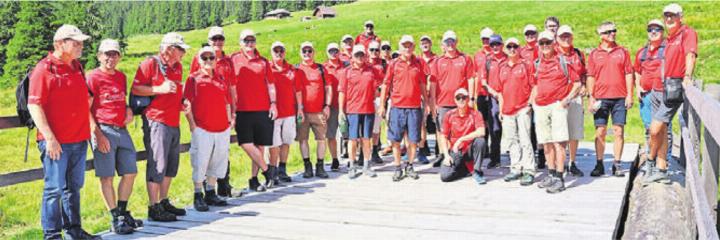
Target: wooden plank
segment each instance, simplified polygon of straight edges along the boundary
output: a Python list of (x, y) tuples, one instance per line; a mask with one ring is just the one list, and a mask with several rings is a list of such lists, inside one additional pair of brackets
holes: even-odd
[(25, 127), (19, 122), (19, 118), (16, 116), (4, 116), (0, 117), (0, 130), (3, 129), (7, 129), (14, 128)]
[(720, 121), (717, 121), (717, 114), (720, 113), (720, 102), (719, 102), (710, 96), (701, 92), (699, 88), (692, 86), (685, 88), (686, 97), (689, 103), (696, 111), (695, 112), (704, 125), (706, 130), (710, 132), (712, 136), (720, 136)]
[(719, 239), (714, 221), (712, 211), (715, 209), (710, 209), (710, 205), (707, 201), (705, 189), (702, 184), (702, 180), (699, 175), (698, 168), (699, 164), (697, 161), (696, 154), (691, 142), (687, 139), (691, 139), (691, 130), (685, 125), (682, 132), (683, 138), (686, 139), (684, 142), (684, 147), (687, 164), (687, 168), (686, 181), (690, 191), (693, 203), (699, 237), (701, 239)]

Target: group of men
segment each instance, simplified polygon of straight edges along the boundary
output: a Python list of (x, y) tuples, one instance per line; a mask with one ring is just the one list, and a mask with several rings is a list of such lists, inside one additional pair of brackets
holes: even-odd
[[(96, 56), (101, 66), (85, 73), (79, 61), (86, 35), (73, 25), (62, 25), (54, 35), (54, 50), (38, 63), (31, 74), (28, 107), (38, 130), (38, 144), (45, 174), (41, 218), (45, 239), (58, 239), (64, 234), (77, 239), (98, 239), (81, 228), (79, 190), (83, 184), (88, 139), (92, 144), (96, 177), (100, 179), (102, 194), (112, 218), (111, 231), (127, 235), (144, 224), (133, 218), (127, 207), (137, 169), (135, 147), (126, 128), (135, 113), (142, 116), (145, 148), (148, 154), (146, 173), (149, 220), (174, 221), (187, 213), (169, 202), (169, 188), (178, 171), (180, 148), (180, 113), (185, 113), (192, 135), (190, 152), (195, 210), (208, 211), (210, 206), (228, 205), (223, 197), (231, 196), (229, 161), (230, 129), (235, 128), (238, 144), (253, 161), (249, 189), (262, 192), (276, 184), (292, 181), (286, 170), (290, 145), (298, 140), (304, 165), (303, 178), (328, 178), (323, 159), (328, 148), (332, 159), (330, 171), (340, 170), (338, 144), (348, 155), (348, 175), (352, 180), (360, 176), (377, 177), (370, 164), (382, 162), (380, 134), (384, 120), (391, 153), (395, 169), (392, 181), (420, 178), (413, 166), (415, 158), (425, 164), (430, 153), (426, 136), (436, 128), (437, 140), (436, 161), (442, 181), (451, 181), (470, 176), (479, 184), (485, 184), (481, 161), (489, 156), (487, 168), (500, 167), (501, 141), (508, 145), (511, 160), (510, 171), (503, 179), (526, 186), (535, 183), (536, 169), (547, 163), (548, 175), (537, 185), (550, 193), (563, 192), (565, 170), (576, 176), (584, 175), (574, 162), (579, 140), (583, 138), (584, 97), (588, 96), (587, 110), (594, 114), (597, 164), (590, 174), (595, 177), (604, 175), (603, 157), (608, 121), (612, 117), (614, 140), (612, 175), (622, 176), (621, 157), (627, 110), (634, 104), (633, 89), (637, 83), (641, 103), (650, 108), (647, 124), (650, 150), (644, 165), (645, 183), (667, 182), (667, 127), (680, 105), (664, 101), (664, 84), (672, 79), (690, 84), (697, 54), (697, 32), (682, 23), (682, 7), (673, 3), (663, 9), (663, 19), (647, 23), (648, 43), (637, 52), (633, 65), (629, 51), (615, 42), (616, 25), (605, 21), (597, 29), (601, 43), (586, 56), (573, 45), (573, 30), (555, 17), (547, 17), (542, 33), (533, 24), (524, 27), (525, 47), (515, 38), (504, 39), (487, 28), (481, 30), (482, 48), (473, 56), (460, 52), (456, 32), (448, 31), (442, 35), (440, 56), (432, 52), (432, 39), (426, 35), (419, 38), (421, 53), (415, 54), (416, 42), (411, 35), (402, 35), (394, 57), (389, 43), (376, 36), (373, 21), (364, 22), (365, 31), (354, 39), (346, 34), (339, 43), (329, 43), (324, 51), (328, 60), (324, 63), (315, 62), (316, 47), (308, 41), (300, 45), (300, 63), (293, 65), (286, 60), (286, 46), (281, 42), (272, 43), (268, 60), (256, 48), (256, 34), (250, 29), (240, 33), (240, 51), (227, 56), (224, 51), (225, 35), (221, 27), (210, 28), (207, 44), (194, 55), (187, 81), (182, 82), (182, 58), (190, 48), (177, 32), (164, 35), (157, 54), (142, 61), (135, 74), (128, 104), (125, 74), (115, 68), (123, 55), (117, 40), (102, 40)], [(317, 148), (314, 170), (310, 159), (309, 136), (312, 129)], [(116, 192), (112, 182), (116, 172), (121, 178)], [(569, 167), (565, 167), (566, 147), (570, 151)], [(269, 163), (264, 160), (267, 146)], [(264, 183), (257, 178), (262, 172)]]

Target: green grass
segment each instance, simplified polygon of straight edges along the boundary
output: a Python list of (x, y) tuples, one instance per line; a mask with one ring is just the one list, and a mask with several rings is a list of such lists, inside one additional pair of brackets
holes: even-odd
[[(634, 52), (644, 44), (646, 38), (645, 23), (652, 18), (659, 18), (663, 7), (668, 2), (501, 2), (361, 2), (337, 6), (338, 18), (300, 22), (300, 17), (312, 14), (306, 11), (295, 13), (293, 18), (282, 20), (271, 20), (225, 26), (227, 40), (226, 52), (231, 53), (239, 49), (238, 38), (240, 31), (246, 27), (256, 30), (259, 52), (268, 57), (270, 43), (277, 40), (284, 42), (288, 49), (288, 59), (295, 64), (299, 58), (299, 44), (307, 40), (312, 41), (320, 53), (329, 42), (337, 42), (343, 34), (357, 35), (362, 29), (362, 23), (371, 18), (376, 24), (377, 32), (382, 39), (391, 41), (394, 47), (402, 34), (412, 34), (416, 40), (422, 35), (428, 35), (437, 41), (446, 30), (453, 29), (459, 35), (459, 48), (468, 53), (475, 53), (480, 46), (479, 31), (487, 25), (505, 37), (515, 37), (522, 39), (521, 31), (525, 24), (532, 23), (539, 27), (543, 25), (544, 17), (551, 15), (557, 15), (563, 24), (571, 25), (575, 33), (575, 46), (581, 49), (590, 49), (598, 45), (599, 39), (594, 30), (599, 23), (606, 20), (616, 21), (618, 28), (618, 42)], [(21, 239), (36, 239), (41, 237), (39, 222), (39, 202), (41, 197), (42, 181), (0, 188), (0, 238)], [(700, 39), (696, 76), (708, 83), (720, 83), (716, 76), (720, 75), (720, 31), (713, 27), (720, 21), (720, 2), (693, 2), (682, 4), (687, 16), (685, 21), (698, 31)], [(0, 157), (3, 161), (2, 173), (41, 167), (35, 143), (31, 143), (28, 162), (22, 162), (26, 129), (21, 129), (0, 130)], [(100, 195), (98, 182), (93, 172), (88, 172), (82, 194), (83, 224), (91, 233), (107, 230), (109, 218)], [(127, 51), (119, 67), (131, 80), (140, 61), (147, 56), (157, 52), (161, 34), (130, 36)], [(188, 154), (182, 154), (180, 172), (171, 190), (172, 199), (181, 205), (191, 204), (191, 170)], [(235, 145), (231, 150), (233, 178), (232, 184), (237, 187), (244, 187), (249, 173), (249, 158)], [(129, 208), (139, 217), (145, 217), (147, 200), (144, 179), (145, 164), (140, 162), (138, 175)], [(628, 114), (626, 142), (644, 142), (643, 130), (636, 105)], [(191, 57), (206, 40), (207, 29), (181, 33), (193, 48), (183, 60), (184, 69), (189, 69)], [(15, 115), (13, 89), (0, 90), (0, 116)], [(290, 160), (290, 170), (301, 168), (298, 148), (296, 143), (292, 148)], [(143, 148), (140, 139), (140, 128), (133, 124), (129, 129), (139, 149)], [(594, 134), (591, 115), (586, 115), (586, 140), (591, 140)], [(189, 142), (190, 134), (184, 121), (182, 125), (182, 142)], [(325, 61), (325, 54), (317, 54), (318, 61)], [(433, 48), (436, 53), (441, 52), (437, 43)]]

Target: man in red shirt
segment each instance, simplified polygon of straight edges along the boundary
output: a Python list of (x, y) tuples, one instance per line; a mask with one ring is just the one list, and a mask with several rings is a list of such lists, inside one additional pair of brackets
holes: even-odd
[(273, 144), (269, 150), (269, 158), (271, 165), (277, 165), (278, 173), (276, 177), (276, 181), (291, 182), (292, 180), (287, 174), (286, 167), (289, 154), (290, 145), (295, 141), (297, 131), (296, 124), (296, 109), (300, 108), (299, 103), (302, 103), (302, 96), (296, 88), (298, 76), (295, 68), (286, 61), (286, 49), (282, 42), (276, 41), (271, 46), (271, 53), (272, 59), (271, 64), (271, 68), (277, 92), (277, 103), (278, 117), (274, 120), (273, 135)]
[[(567, 169), (569, 173), (576, 177), (581, 177), (585, 174), (576, 166), (576, 158), (579, 141), (584, 139), (584, 119), (583, 94), (579, 94), (571, 100), (568, 106), (568, 129), (569, 139), (568, 143), (569, 155)], [(557, 46), (556, 51), (565, 58), (567, 67), (574, 69), (579, 76), (581, 85), (580, 92), (583, 92), (583, 85), (586, 79), (585, 58), (583, 53), (578, 49), (573, 47), (573, 33), (571, 28), (567, 25), (562, 25), (558, 30), (556, 38)]]
[(526, 60), (532, 63), (538, 58), (538, 50), (537, 43), (538, 31), (535, 25), (529, 24), (524, 27), (523, 33), (525, 37), (526, 45), (520, 49), (520, 54), (521, 58)]
[[(665, 66), (662, 78), (663, 83), (670, 81), (678, 81), (682, 79), (684, 88), (692, 85), (692, 77), (695, 67), (698, 50), (698, 36), (695, 30), (683, 23), (683, 11), (681, 6), (677, 4), (670, 4), (663, 9), (665, 26), (668, 28), (668, 36), (664, 56), (665, 62)], [(679, 104), (669, 104), (664, 101), (662, 95), (664, 89), (656, 88), (664, 85), (658, 83), (653, 85), (652, 101), (653, 111), (653, 117), (650, 128), (650, 153), (648, 157), (648, 161), (651, 172), (645, 180), (645, 183), (657, 182), (669, 183), (667, 176), (667, 158), (668, 146), (666, 137), (667, 127), (677, 111)], [(681, 119), (687, 119), (687, 111), (684, 107)]]
[(499, 84), (497, 90), (502, 123), (504, 131), (502, 137), (504, 142), (509, 143), (509, 148), (511, 164), (511, 171), (503, 178), (507, 182), (521, 179), (520, 183), (523, 187), (533, 184), (535, 174), (534, 155), (530, 134), (532, 112), (530, 107), (529, 100), (534, 83), (534, 71), (532, 63), (525, 61), (520, 57), (519, 50), (519, 41), (515, 38), (509, 38), (504, 45), (505, 52), (508, 56), (508, 60), (501, 63), (499, 67)]
[(473, 179), (480, 185), (487, 184), (481, 169), (485, 144), (484, 140), (485, 130), (484, 122), (481, 113), (470, 107), (469, 100), (469, 93), (465, 88), (455, 90), (454, 99), (457, 108), (448, 111), (441, 128), (443, 133), (440, 137), (444, 139), (440, 142), (447, 146), (442, 147), (445, 157), (440, 170), (441, 181), (448, 182), (462, 179), (472, 172)]
[[(341, 71), (343, 69), (351, 63), (341, 61), (339, 57), (339, 47), (337, 43), (329, 43), (326, 49), (328, 60), (322, 65), (326, 71), (326, 81), (331, 85), (332, 91), (332, 100), (330, 106), (330, 113), (327, 122), (327, 128), (326, 139), (329, 151), (332, 158), (331, 171), (339, 171), (339, 164), (337, 146), (337, 134), (339, 125), (339, 121), (338, 117), (339, 113), (338, 98), (338, 75)], [(345, 141), (343, 146), (347, 146)]]
[(184, 41), (183, 37), (176, 33), (167, 33), (160, 44), (160, 53), (145, 60), (141, 63), (135, 75), (133, 83), (132, 93), (139, 96), (152, 96), (153, 100), (143, 113), (144, 142), (146, 147), (150, 151), (146, 173), (147, 184), (150, 206), (148, 213), (150, 219), (158, 221), (175, 221), (177, 215), (185, 216), (185, 210), (172, 206), (167, 197), (172, 180), (177, 174), (179, 166), (180, 142), (180, 111), (182, 111), (182, 65), (180, 61), (189, 47)]
[[(499, 119), (500, 111), (498, 100), (499, 95), (497, 90), (500, 84), (499, 69), (499, 65), (507, 59), (507, 55), (503, 52), (503, 41), (500, 35), (495, 34), (490, 36), (489, 43), (490, 47), (490, 51), (481, 62), (476, 62), (475, 68), (477, 69), (479, 77), (479, 81), (475, 81), (475, 90), (479, 96), (483, 96), (483, 92), (487, 91), (487, 97), (477, 101), (478, 106), (487, 117), (483, 117), (487, 121), (486, 125), (490, 142), (490, 146), (489, 153), (490, 161), (486, 167), (491, 168), (500, 167), (500, 145), (502, 133), (502, 125)], [(475, 102), (471, 98), (471, 103)]]
[[(381, 73), (385, 73), (389, 61), (381, 56), (381, 51), (379, 42), (375, 41), (371, 41), (369, 45), (368, 51), (369, 55), (369, 64), (378, 69)], [(380, 137), (382, 117), (381, 115), (376, 115), (373, 128), (372, 144), (372, 154), (371, 161), (374, 163), (381, 164), (383, 163), (382, 159), (379, 154), (381, 146)], [(374, 103), (376, 108), (380, 106), (379, 100)], [(362, 152), (359, 156), (363, 157)], [(379, 94), (379, 88), (378, 91)]]
[[(466, 89), (474, 84), (473, 79), (475, 73), (472, 58), (457, 50), (457, 37), (454, 31), (447, 31), (443, 34), (442, 43), (442, 47), (444, 51), (444, 55), (438, 58), (435, 65), (431, 70), (432, 75), (430, 93), (430, 103), (433, 114), (437, 118), (436, 122), (438, 126), (443, 126), (443, 119), (445, 114), (456, 107), (453, 97), (454, 89), (464, 88)], [(446, 145), (443, 141), (444, 138), (440, 137), (438, 143), (440, 146), (440, 152), (446, 152), (448, 149), (443, 149)], [(441, 155), (436, 161), (442, 161), (445, 155)]]
[(296, 84), (298, 90), (301, 96), (301, 103), (298, 109), (298, 121), (299, 123), (297, 135), (305, 170), (303, 175), (304, 179), (313, 177), (313, 171), (309, 156), (309, 143), (308, 145), (309, 132), (311, 128), (314, 134), (317, 148), (316, 165), (316, 171), (314, 175), (320, 178), (328, 178), (328, 174), (324, 171), (325, 141), (327, 130), (327, 119), (330, 113), (330, 106), (332, 98), (332, 90), (331, 86), (327, 81), (324, 67), (320, 64), (315, 62), (314, 57), (315, 51), (313, 45), (309, 42), (303, 42), (300, 47), (301, 51), (301, 63), (297, 65), (297, 69), (296, 73), (298, 76)]
[[(419, 150), (418, 155), (418, 161), (422, 164), (426, 164), (430, 163), (427, 157), (431, 155), (430, 149), (427, 143), (428, 123), (430, 123), (434, 125), (433, 121), (433, 117), (428, 113), (424, 113), (422, 121), (421, 140), (417, 145)], [(428, 69), (432, 69), (437, 59), (437, 55), (432, 52), (432, 41), (430, 37), (425, 35), (420, 38), (420, 46), (421, 52), (420, 57), (425, 63), (428, 67)], [(426, 84), (426, 92), (430, 93), (429, 92), (430, 82), (431, 75), (429, 75)], [(428, 101), (424, 101), (422, 108), (429, 107), (429, 98)], [(438, 145), (436, 143), (435, 148), (436, 155), (439, 155)], [(436, 125), (435, 129), (438, 127)]]
[[(391, 105), (388, 123), (388, 138), (392, 143), (395, 171), (392, 181), (399, 181), (406, 176), (415, 179), (419, 178), (412, 165), (415, 157), (416, 145), (421, 139), (422, 120), (426, 109), (421, 108), (423, 102), (427, 101), (426, 83), (429, 75), (429, 69), (423, 60), (416, 57), (413, 53), (415, 45), (411, 35), (403, 35), (399, 43), (399, 47), (402, 54), (397, 60), (392, 61), (388, 68), (384, 83), (381, 87), (379, 115), (384, 117), (386, 108), (386, 100), (389, 95)], [(408, 162), (403, 171), (401, 164), (400, 144), (405, 137), (408, 148)]]
[(87, 147), (87, 141), (90, 137), (91, 124), (88, 88), (85, 84), (84, 75), (81, 64), (77, 60), (82, 54), (83, 42), (90, 38), (73, 25), (63, 25), (56, 32), (53, 38), (53, 50), (35, 66), (30, 76), (28, 96), (28, 109), (37, 128), (37, 140), (43, 166), (44, 184), (41, 208), (41, 223), (45, 239), (61, 239), (63, 227), (67, 235), (73, 238), (84, 239), (101, 239), (89, 234), (81, 228), (80, 207), (80, 190), (83, 186)]
[(615, 42), (617, 30), (615, 24), (611, 22), (604, 22), (598, 27), (597, 31), (601, 37), (601, 44), (590, 53), (588, 60), (587, 77), (587, 88), (590, 94), (589, 109), (594, 115), (596, 130), (595, 143), (597, 162), (590, 176), (597, 177), (604, 174), (603, 158), (605, 147), (605, 139), (607, 131), (608, 118), (612, 116), (614, 139), (614, 161), (612, 167), (612, 175), (621, 177), (625, 175), (621, 172), (621, 159), (624, 143), (624, 126), (626, 122), (626, 111), (632, 107), (633, 101), (633, 72), (629, 51)]
[[(230, 83), (234, 83), (235, 75), (231, 60), (223, 51), (225, 40), (224, 30), (220, 27), (214, 26), (216, 27), (211, 27), (208, 33), (208, 45), (212, 47), (215, 51), (216, 59), (216, 64), (215, 69)], [(228, 164), (227, 171), (224, 178), (217, 178), (217, 195), (225, 197), (231, 196), (232, 188), (230, 184), (230, 162), (228, 159)], [(232, 99), (231, 104), (231, 114), (235, 115), (235, 103), (237, 100), (236, 90), (234, 86), (230, 86), (230, 95)], [(192, 60), (190, 69), (190, 73), (193, 73), (197, 71), (201, 68), (199, 62), (199, 55), (195, 55)]]
[[(192, 134), (190, 151), (190, 156), (193, 169), (192, 176), (194, 184), (194, 208), (198, 211), (208, 211), (210, 206), (226, 206), (227, 202), (218, 197), (215, 190), (218, 178), (224, 177), (227, 171), (230, 142), (230, 127), (234, 119), (231, 113), (231, 101), (230, 90), (231, 86), (223, 74), (216, 69), (217, 59), (214, 47), (206, 46), (199, 51), (198, 56), (199, 70), (189, 75), (185, 85), (184, 96), (186, 103), (185, 115), (188, 121), (190, 130)], [(203, 194), (203, 183), (207, 179), (207, 184)]]
[[(134, 180), (137, 173), (136, 158), (136, 151), (130, 135), (125, 127), (133, 120), (133, 113), (127, 106), (126, 101), (127, 83), (125, 74), (115, 69), (121, 57), (120, 45), (116, 40), (106, 39), (101, 42), (97, 56), (100, 66), (87, 74), (87, 85), (92, 94), (91, 115), (95, 123), (93, 147), (95, 174), (100, 180), (102, 194), (112, 218), (111, 231), (121, 235), (132, 233), (137, 226), (129, 211), (127, 211), (128, 200), (132, 190)], [(113, 186), (113, 180), (116, 170), (121, 177), (117, 193)]]
[(359, 176), (360, 172), (355, 163), (357, 161), (355, 157), (357, 148), (360, 141), (363, 153), (364, 161), (362, 173), (369, 177), (376, 177), (376, 173), (370, 169), (370, 139), (375, 118), (375, 107), (373, 103), (377, 96), (377, 90), (382, 80), (382, 73), (377, 69), (368, 64), (364, 47), (358, 44), (353, 47), (353, 59), (352, 64), (339, 73), (339, 118), (347, 121), (348, 125), (348, 133), (350, 141), (349, 148), (349, 153), (350, 157), (348, 174), (349, 178), (354, 179)]
[(380, 58), (388, 62), (393, 59), (393, 53), (391, 45), (389, 41), (384, 41), (380, 42)]
[(347, 34), (342, 37), (342, 38), (340, 42), (341, 46), (340, 51), (340, 53), (338, 57), (342, 62), (347, 62), (349, 66), (352, 56), (352, 49), (354, 45), (354, 41), (352, 36), (348, 34)]
[[(236, 82), (230, 84), (236, 86), (237, 98), (235, 127), (238, 143), (252, 160), (252, 176), (249, 180), (249, 188), (254, 191), (264, 191), (274, 183), (273, 179), (276, 172), (275, 166), (268, 166), (263, 157), (264, 146), (272, 146), (274, 121), (277, 117), (276, 94), (273, 75), (271, 71), (270, 62), (260, 55), (256, 48), (256, 40), (255, 33), (249, 29), (244, 29), (240, 35), (240, 44), (241, 50), (235, 53), (231, 57), (235, 73), (237, 77)], [(264, 185), (256, 178), (260, 169), (266, 181)]]
[(545, 156), (548, 168), (548, 175), (537, 187), (546, 188), (547, 193), (557, 193), (565, 190), (563, 173), (564, 169), (565, 147), (569, 138), (568, 127), (568, 108), (571, 101), (576, 95), (580, 86), (579, 77), (575, 69), (568, 67), (564, 56), (558, 54), (553, 46), (554, 39), (553, 32), (545, 31), (539, 34), (539, 43), (541, 55), (535, 63), (535, 72), (536, 84), (533, 90), (530, 102), (533, 106), (535, 117), (538, 143), (543, 144)]
[(367, 48), (369, 47), (369, 45), (372, 41), (381, 42), (381, 39), (375, 34), (374, 29), (375, 26), (373, 21), (369, 20), (364, 23), (364, 32), (358, 35), (355, 39), (354, 43), (355, 45), (360, 44)]

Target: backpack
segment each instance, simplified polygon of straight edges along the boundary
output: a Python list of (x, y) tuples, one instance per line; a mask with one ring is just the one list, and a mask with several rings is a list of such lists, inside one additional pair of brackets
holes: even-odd
[(666, 43), (664, 40), (658, 48), (658, 56), (659, 57), (655, 58), (648, 59), (648, 53), (649, 51), (648, 44), (645, 45), (640, 59), (640, 62), (644, 62), (648, 60), (653, 60), (660, 59), (661, 61), (661, 79), (663, 80), (665, 79), (664, 74), (665, 60), (664, 55), (665, 53)]
[[(316, 63), (316, 67), (317, 66), (321, 76), (321, 78), (323, 82), (323, 103), (325, 103), (325, 99), (327, 95), (326, 89), (327, 83), (325, 77), (325, 72), (324, 68), (322, 64)], [(299, 68), (299, 64), (295, 64), (295, 69), (297, 69)]]
[[(565, 57), (560, 54), (558, 56), (559, 58), (561, 67), (564, 75), (568, 81), (568, 83), (571, 83), (570, 78), (569, 80), (568, 63)], [(534, 63), (535, 67), (535, 78), (537, 79), (539, 75), (540, 60), (542, 59), (538, 58)]]
[[(133, 94), (131, 90), (129, 97), (129, 102), (128, 104), (132, 111), (134, 115), (139, 115), (143, 113), (146, 108), (150, 105), (155, 96), (141, 96)], [(168, 80), (166, 71), (168, 66), (161, 64), (161, 61), (158, 56), (153, 56), (149, 58), (151, 58), (158, 67), (164, 79), (164, 80)]]

